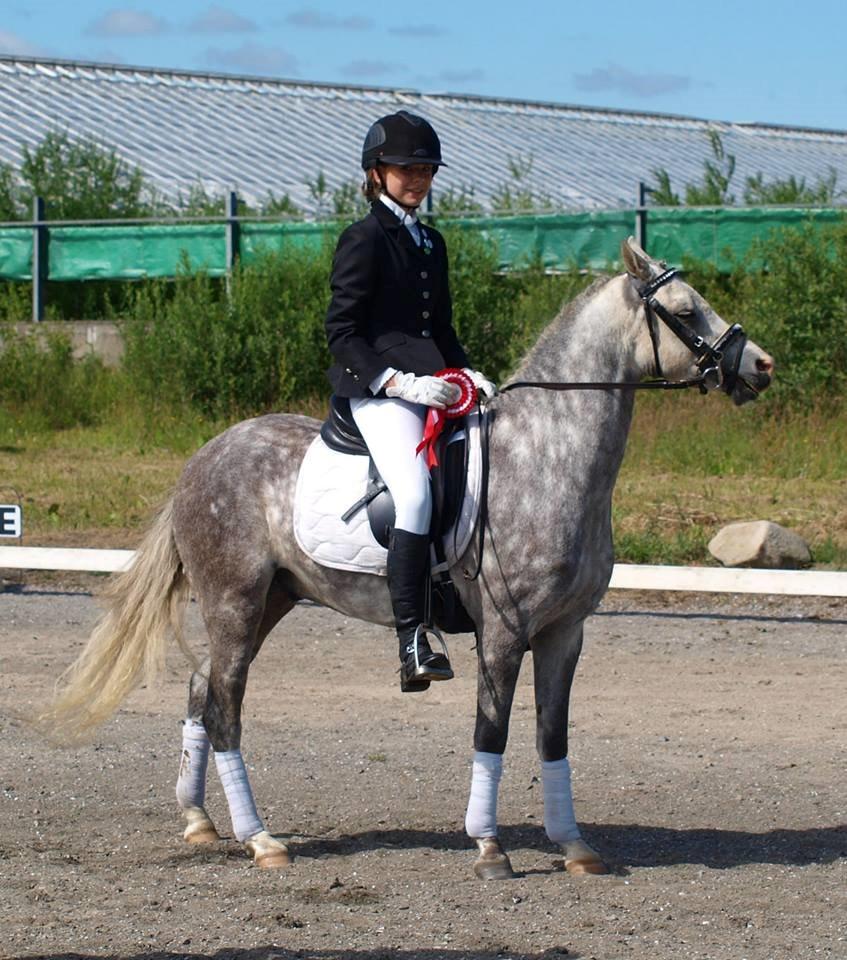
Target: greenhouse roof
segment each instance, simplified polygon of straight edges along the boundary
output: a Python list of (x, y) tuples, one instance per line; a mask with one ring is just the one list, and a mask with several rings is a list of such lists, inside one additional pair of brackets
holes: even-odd
[(725, 152), (735, 156), (737, 165), (730, 192), (741, 195), (746, 178), (761, 173), (766, 181), (801, 177), (810, 186), (835, 174), (839, 186), (847, 184), (847, 132), (818, 130), (445, 93), (319, 83), (0, 55), (0, 161), (19, 167), (22, 146), (35, 147), (51, 130), (96, 140), (138, 168), (164, 198), (177, 203), (198, 186), (213, 196), (232, 189), (251, 204), (286, 194), (308, 214), (320, 213), (310, 185), (322, 171), (330, 191), (360, 177), (358, 159), (364, 134), (373, 119), (402, 108), (424, 115), (439, 131), (447, 167), (439, 172), (433, 191), (470, 191), (483, 208), (490, 208), (492, 197), (509, 184), (514, 190), (513, 169), (524, 170), (520, 186), (558, 210), (623, 208), (635, 206), (638, 181), (654, 182), (657, 168), (667, 169), (676, 190), (703, 178), (703, 161), (712, 157), (709, 131), (719, 132)]

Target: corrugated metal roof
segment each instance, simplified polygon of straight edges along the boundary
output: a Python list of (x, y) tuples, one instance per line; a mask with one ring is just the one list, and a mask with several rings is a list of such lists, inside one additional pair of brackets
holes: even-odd
[(812, 185), (835, 170), (839, 187), (847, 187), (847, 132), (746, 124), (546, 103), (357, 86), (346, 86), (0, 55), (0, 161), (19, 166), (22, 145), (36, 146), (51, 129), (97, 140), (143, 171), (150, 184), (173, 203), (199, 183), (211, 194), (234, 189), (251, 204), (287, 193), (300, 208), (313, 214), (316, 205), (307, 185), (323, 170), (331, 190), (360, 175), (358, 160), (365, 131), (375, 118), (403, 107), (426, 116), (438, 130), (448, 167), (439, 172), (433, 190), (473, 188), (475, 198), (488, 208), (492, 194), (511, 182), (510, 162), (532, 159), (523, 186), (549, 199), (557, 210), (633, 207), (639, 180), (653, 181), (655, 168), (666, 167), (677, 190), (702, 178), (704, 160), (711, 157), (708, 130), (719, 131), (726, 153), (736, 155), (735, 193), (739, 200), (746, 178), (761, 172), (767, 181), (795, 176)]

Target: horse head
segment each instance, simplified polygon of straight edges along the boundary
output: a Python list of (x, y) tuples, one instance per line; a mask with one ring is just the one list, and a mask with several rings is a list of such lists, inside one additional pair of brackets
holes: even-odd
[(774, 359), (748, 338), (739, 324), (727, 324), (702, 296), (663, 262), (651, 259), (631, 236), (621, 244), (622, 257), (630, 281), (646, 318), (643, 337), (639, 339), (641, 356), (650, 357), (644, 364), (658, 377), (684, 378), (699, 374), (703, 390), (720, 389), (731, 397), (737, 406), (754, 399), (771, 383), (774, 367)]

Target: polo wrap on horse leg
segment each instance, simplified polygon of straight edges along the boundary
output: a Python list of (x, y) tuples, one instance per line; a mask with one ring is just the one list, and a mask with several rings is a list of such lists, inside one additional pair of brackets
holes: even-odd
[(240, 749), (215, 753), (216, 766), (226, 795), (235, 835), (239, 841), (244, 842), (264, 830), (264, 826), (258, 814)]
[(176, 788), (177, 801), (182, 809), (204, 807), (206, 778), (210, 746), (210, 742), (203, 723), (189, 718), (184, 722), (182, 737), (182, 752)]
[(475, 751), (473, 762), (471, 789), (465, 821), (466, 832), (471, 838), (478, 839), (497, 836), (497, 801), (499, 786), (502, 774), (503, 758), (500, 754)]
[(573, 805), (571, 785), (571, 773), (568, 757), (556, 761), (542, 762), (542, 777), (544, 801), (544, 821), (546, 833), (552, 842), (562, 845), (580, 838), (580, 832), (576, 822)]

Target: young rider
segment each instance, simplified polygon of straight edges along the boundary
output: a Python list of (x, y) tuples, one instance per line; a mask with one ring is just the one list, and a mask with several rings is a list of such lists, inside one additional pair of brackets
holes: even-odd
[(390, 535), (387, 566), (388, 583), (400, 650), (402, 691), (426, 690), (430, 681), (451, 679), (453, 673), (446, 655), (432, 650), (423, 631), (426, 577), (428, 573), (431, 494), (426, 458), (416, 454), (428, 407), (444, 408), (457, 401), (460, 388), (432, 375), (446, 367), (463, 367), (486, 396), (494, 395), (494, 384), (472, 369), (453, 327), (446, 247), (441, 234), (417, 220), (417, 209), (427, 195), (438, 167), (443, 165), (439, 138), (429, 122), (404, 110), (377, 120), (368, 130), (362, 152), (365, 197), (373, 203), (369, 214), (343, 231), (336, 248), (330, 282), (332, 297), (326, 320), (327, 341), (335, 362), (328, 375), (336, 395), (349, 398), (352, 415), (395, 502), (395, 525)]

